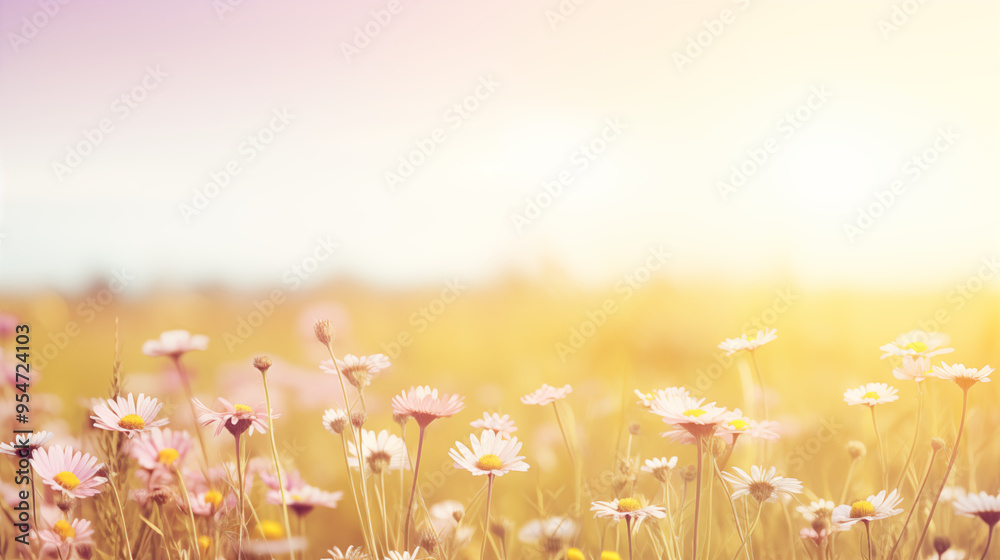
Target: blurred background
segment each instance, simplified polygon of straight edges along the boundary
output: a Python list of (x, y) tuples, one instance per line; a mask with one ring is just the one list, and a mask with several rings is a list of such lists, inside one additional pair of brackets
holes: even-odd
[[(657, 419), (633, 406), (632, 390), (684, 385), (727, 406), (742, 405), (738, 377), (748, 364), (717, 349), (721, 339), (777, 327), (780, 339), (759, 352), (773, 416), (784, 424), (786, 469), (822, 452), (801, 452), (824, 424), (838, 426), (822, 453), (866, 434), (868, 417), (842, 405), (844, 388), (893, 378), (877, 347), (916, 327), (949, 333), (957, 352), (947, 359), (978, 366), (997, 361), (1000, 206), (1000, 7), (993, 1), (673, 1), (660, 3), (565, 0), (482, 3), (398, 0), (361, 2), (186, 0), (164, 3), (50, 1), (0, 2), (0, 76), (0, 309), (32, 325), (37, 389), (61, 397), (50, 428), (79, 434), (90, 398), (107, 392), (117, 319), (129, 390), (152, 392), (181, 407), (178, 382), (167, 362), (142, 356), (141, 343), (175, 327), (210, 336), (210, 349), (186, 357), (203, 399), (255, 400), (263, 395), (248, 359), (263, 352), (275, 357), (279, 441), (313, 484), (343, 489), (338, 443), (320, 427), (320, 412), (338, 401), (339, 384), (316, 367), (326, 354), (310, 333), (316, 318), (333, 320), (340, 354), (387, 354), (394, 364), (371, 388), (372, 428), (393, 429), (387, 400), (405, 388), (424, 383), (466, 396), (466, 412), (436, 426), (427, 456), (445, 465), (447, 449), (485, 409), (512, 414), (534, 469), (497, 506), (514, 516), (537, 488), (559, 482), (560, 436), (548, 410), (522, 406), (517, 398), (545, 383), (575, 387), (569, 403), (586, 452), (610, 467), (629, 423), (640, 422), (643, 455), (693, 454), (659, 440)], [(829, 460), (797, 475), (819, 495), (844, 464)], [(460, 473), (428, 499), (467, 497), (479, 484)], [(908, 416), (886, 417), (890, 437), (909, 438)], [(346, 531), (312, 543), (316, 551), (357, 538)], [(974, 405), (996, 401), (997, 389), (986, 385), (973, 396)], [(313, 514), (317, 526), (342, 518), (340, 510)], [(980, 422), (996, 422), (997, 411), (979, 408)], [(946, 415), (932, 429), (954, 430)], [(942, 407), (958, 396), (942, 390)]]

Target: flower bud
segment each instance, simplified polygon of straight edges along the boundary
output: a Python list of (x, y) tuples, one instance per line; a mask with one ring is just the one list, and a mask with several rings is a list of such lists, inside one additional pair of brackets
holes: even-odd
[(944, 448), (946, 444), (944, 440), (938, 437), (931, 438), (931, 446), (934, 451), (939, 451)]
[(858, 441), (851, 441), (846, 444), (846, 449), (848, 453), (852, 459), (857, 460), (865, 457), (866, 453), (866, 447), (862, 442)]
[(335, 334), (334, 328), (329, 320), (323, 319), (324, 320), (319, 320), (315, 323), (314, 330), (315, 335), (320, 342), (325, 345), (330, 345), (333, 340), (334, 340)]
[(268, 356), (264, 355), (260, 355), (253, 358), (252, 363), (253, 367), (260, 371), (264, 375), (272, 365), (272, 360)]
[(951, 546), (951, 542), (949, 538), (945, 536), (936, 536), (933, 540), (933, 547), (939, 556), (944, 554)]

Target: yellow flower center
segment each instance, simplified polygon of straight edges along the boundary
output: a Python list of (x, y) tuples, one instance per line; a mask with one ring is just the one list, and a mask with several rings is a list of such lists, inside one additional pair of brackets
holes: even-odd
[(616, 552), (610, 551), (602, 551), (601, 556), (601, 560), (621, 560), (620, 556)]
[(498, 470), (502, 468), (502, 462), (498, 456), (493, 454), (486, 454), (479, 458), (476, 464), (476, 467), (482, 470)]
[(705, 410), (699, 409), (688, 409), (683, 414), (684, 416), (693, 417), (699, 417), (707, 413)]
[(118, 423), (121, 428), (128, 430), (142, 430), (145, 426), (145, 422), (143, 418), (135, 414), (129, 414), (122, 417)]
[(205, 493), (204, 500), (205, 504), (210, 504), (217, 508), (221, 504), (223, 497), (219, 491), (211, 490)]
[(60, 519), (53, 526), (53, 531), (60, 536), (63, 541), (74, 538), (76, 536), (76, 532), (70, 523), (64, 520)]
[(875, 507), (869, 502), (864, 500), (853, 502), (850, 513), (850, 518), (860, 518), (872, 516), (875, 514)]
[(912, 350), (916, 352), (924, 352), (928, 350), (927, 346), (924, 342), (918, 341), (908, 343), (905, 347), (907, 349)]
[(875, 391), (868, 391), (868, 392), (864, 394), (862, 398), (867, 399), (876, 399), (880, 398), (878, 393)]
[(741, 419), (732, 420), (729, 424), (734, 429), (742, 431), (747, 429), (749, 427), (749, 423)]
[(581, 550), (577, 548), (570, 548), (567, 552), (567, 560), (586, 560)]
[(211, 545), (211, 539), (208, 537), (203, 535), (199, 537), (198, 542), (201, 553), (202, 556), (206, 555)]
[(264, 519), (260, 522), (259, 529), (262, 535), (265, 540), (279, 540), (284, 538), (284, 532), (281, 524), (276, 521)]
[(78, 487), (81, 481), (79, 479), (74, 473), (67, 471), (61, 471), (53, 477), (54, 481), (63, 488), (67, 490), (73, 490)]
[(252, 413), (253, 409), (247, 405), (239, 404), (234, 405), (235, 412), (243, 414), (248, 413)]
[(618, 512), (623, 513), (636, 511), (641, 507), (639, 501), (633, 498), (624, 498), (618, 500)]
[(171, 448), (164, 448), (158, 452), (157, 461), (162, 464), (167, 465), (171, 465), (179, 456), (178, 450)]

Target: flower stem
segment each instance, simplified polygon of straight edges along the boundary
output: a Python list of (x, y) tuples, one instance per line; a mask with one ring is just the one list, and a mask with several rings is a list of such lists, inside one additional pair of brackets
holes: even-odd
[[(279, 488), (279, 494), (281, 499), (283, 519), (285, 533), (290, 539), (292, 534), (289, 520), (287, 503), (284, 485), (282, 479), (281, 468), (278, 457), (276, 445), (269, 393), (268, 388), (266, 371), (261, 371), (262, 375), (265, 397), (266, 412), (268, 420), (269, 439), (276, 476)], [(293, 548), (289, 553), (291, 560), (295, 560), (295, 551)]]
[(918, 438), (923, 406), (923, 391), (920, 383), (918, 383), (918, 405), (915, 429), (909, 452), (903, 466), (894, 488), (899, 488), (913, 457)]
[(196, 434), (198, 438), (203, 461), (201, 465), (207, 480), (207, 466), (209, 458), (205, 441), (199, 425), (198, 416), (194, 403), (194, 397), (192, 387), (186, 370), (182, 364), (179, 355), (172, 355), (171, 358), (178, 373), (182, 381), (185, 392), (192, 416), (193, 430)]
[(697, 560), (698, 531), (700, 510), (702, 485), (703, 467), (703, 454), (704, 436), (701, 434), (697, 434), (696, 485), (695, 508), (693, 526), (693, 532), (692, 559)]
[(372, 551), (374, 550), (371, 544), (368, 532), (364, 530), (364, 520), (361, 509), (361, 503), (358, 498), (357, 491), (352, 472), (349, 464), (348, 457), (349, 452), (346, 437), (341, 433), (341, 438), (345, 463), (345, 467), (358, 517), (359, 523), (362, 527), (362, 532), (367, 550)]
[(768, 421), (769, 418), (769, 413), (766, 392), (760, 368), (757, 360), (755, 350), (749, 351), (751, 358), (757, 377), (763, 411), (763, 418)]
[(490, 523), (491, 509), (493, 484), (495, 476), (492, 473), (488, 475), (488, 483), (486, 509), (486, 513), (483, 539), (481, 547), (480, 560), (485, 560), (486, 545), (490, 535)]
[(239, 547), (237, 555), (238, 559), (243, 557), (243, 541), (245, 530), (245, 487), (242, 462), (242, 449), (241, 445), (242, 441), (241, 434), (234, 435), (235, 443), (238, 491), (240, 504), (239, 511)]
[(986, 560), (987, 556), (991, 543), (993, 536), (994, 530), (994, 525), (989, 525), (989, 531), (986, 546), (980, 560)]
[(883, 488), (888, 488), (888, 472), (886, 463), (887, 461), (883, 444), (876, 418), (875, 410), (875, 406), (871, 404), (870, 408), (873, 425), (878, 447), (880, 460), (883, 476)]
[(408, 503), (403, 531), (404, 550), (409, 550), (409, 531), (412, 515), (413, 506), (417, 484), (417, 478), (419, 470), (425, 433), (426, 426), (420, 425), (417, 454), (413, 474), (413, 478), (410, 495)]
[(871, 538), (870, 527), (870, 523), (866, 518), (863, 522), (865, 526), (867, 536), (869, 552), (868, 556), (868, 560), (874, 560), (874, 556), (873, 545)]
[(937, 505), (948, 481), (948, 477), (953, 467), (958, 455), (958, 451), (964, 429), (968, 405), (968, 388), (963, 388), (963, 403), (960, 423), (955, 442), (949, 461), (937, 493), (930, 509), (920, 537), (915, 547), (913, 554), (910, 558), (915, 559), (919, 553), (925, 539)]
[(626, 525), (628, 536), (629, 560), (633, 560), (633, 545), (632, 538), (631, 521), (631, 517), (627, 515), (625, 518), (626, 522)]
[(758, 507), (753, 521), (746, 532), (745, 536), (742, 540), (740, 548), (738, 549), (733, 557), (734, 560), (738, 557), (740, 553), (747, 545), (751, 539), (754, 531), (759, 521), (763, 505), (761, 502), (758, 502)]
[[(913, 501), (914, 506), (919, 502), (932, 469), (936, 457), (939, 451), (938, 449), (933, 449), (931, 457), (926, 472), (920, 485), (917, 493)], [(886, 560), (893, 560), (895, 553), (905, 534), (909, 521), (917, 507), (911, 507), (909, 512), (898, 536)]]
[(185, 504), (191, 524), (192, 544), (199, 560), (201, 559), (201, 555), (200, 546), (198, 540), (197, 528), (192, 507), (190, 503), (190, 496), (186, 488), (183, 476), (179, 468), (175, 467), (175, 473), (177, 477), (180, 491), (184, 497)]
[[(133, 560), (130, 541), (122, 505), (116, 486), (118, 481), (111, 480), (109, 486), (111, 487), (119, 514), (122, 529), (125, 542), (125, 546), (128, 553), (129, 560)], [(117, 479), (117, 472), (115, 476)]]

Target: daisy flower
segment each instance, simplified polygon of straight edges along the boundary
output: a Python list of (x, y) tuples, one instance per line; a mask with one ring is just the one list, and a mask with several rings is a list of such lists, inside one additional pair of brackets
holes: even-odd
[(470, 435), (471, 450), (459, 442), (454, 443), (457, 449), (449, 449), (449, 455), (454, 461), (454, 466), (468, 470), (472, 474), (478, 476), (482, 475), (501, 476), (512, 471), (525, 471), (529, 470), (529, 465), (523, 461), (524, 457), (517, 455), (522, 446), (516, 436), (508, 440), (490, 430), (484, 430), (478, 438), (474, 434)]
[(16, 434), (13, 443), (0, 443), (0, 454), (16, 456), (21, 456), (21, 450), (25, 450), (23, 456), (29, 458), (33, 456), (35, 451), (40, 448), (52, 438), (54, 434), (47, 431), (42, 431), (29, 434)]
[(192, 446), (190, 435), (185, 431), (173, 431), (168, 428), (164, 429), (155, 428), (143, 434), (133, 444), (130, 449), (131, 454), (143, 469), (151, 470), (160, 469), (169, 469), (176, 463), (180, 465)]
[(726, 351), (728, 356), (740, 351), (754, 351), (765, 344), (777, 339), (776, 329), (757, 330), (756, 335), (750, 335), (744, 334), (739, 338), (734, 338), (726, 339), (718, 345), (719, 348)]
[(457, 523), (463, 519), (465, 515), (465, 509), (464, 505), (457, 501), (453, 500), (446, 500), (436, 503), (429, 508), (429, 513), (432, 520), (437, 520), (448, 521), (452, 523)]
[(176, 357), (193, 350), (206, 350), (208, 345), (208, 337), (203, 335), (191, 335), (187, 330), (173, 330), (163, 332), (159, 339), (149, 340), (142, 345), (142, 353), (151, 357), (160, 357), (165, 356)]
[(660, 482), (666, 482), (668, 476), (675, 467), (678, 461), (678, 457), (674, 456), (669, 459), (665, 457), (650, 459), (645, 460), (644, 464), (639, 470), (650, 474)]
[(844, 401), (850, 405), (863, 405), (872, 406), (892, 402), (898, 400), (898, 390), (884, 383), (869, 383), (860, 387), (846, 390), (844, 394)]
[(529, 394), (521, 397), (521, 402), (528, 405), (536, 405), (543, 406), (564, 398), (572, 391), (572, 387), (568, 383), (561, 388), (558, 388), (543, 384), (540, 388)]
[(416, 560), (420, 547), (419, 546), (414, 549), (413, 553), (404, 551), (405, 552), (389, 551), (387, 556), (385, 558), (385, 560)]
[(733, 486), (732, 499), (736, 499), (748, 495), (755, 499), (758, 503), (777, 502), (782, 495), (790, 496), (802, 492), (803, 488), (801, 481), (796, 479), (777, 476), (775, 467), (765, 470), (763, 466), (752, 465), (749, 473), (737, 467), (733, 467), (734, 474), (723, 472), (721, 476)]
[(658, 506), (642, 506), (639, 500), (634, 498), (622, 498), (616, 499), (611, 502), (601, 501), (594, 501), (590, 510), (595, 512), (594, 518), (610, 518), (617, 521), (623, 519), (635, 521), (637, 526), (639, 522), (648, 517), (660, 519), (666, 516), (665, 508)]
[(814, 528), (802, 528), (800, 531), (800, 538), (810, 540), (818, 547), (823, 547), (831, 533), (825, 527), (818, 530)]
[(575, 537), (579, 529), (576, 523), (569, 518), (561, 516), (554, 516), (544, 519), (535, 519), (525, 524), (518, 533), (519, 540), (525, 543), (536, 545), (543, 550), (550, 553), (558, 553), (565, 547), (567, 543)]
[[(378, 475), (392, 471), (409, 470), (409, 463), (406, 450), (405, 442), (397, 436), (383, 430), (378, 433), (363, 429), (361, 441), (366, 476)], [(357, 448), (353, 441), (349, 441), (348, 446), (350, 455), (347, 459), (349, 466), (356, 469), (360, 468)]]
[(125, 433), (129, 439), (152, 428), (169, 424), (169, 419), (155, 419), (163, 405), (153, 398), (140, 393), (137, 400), (130, 392), (127, 399), (119, 395), (114, 399), (108, 399), (106, 403), (95, 406), (93, 410), (94, 415), (90, 417), (94, 422), (94, 428)]
[[(301, 517), (309, 513), (317, 506), (332, 509), (336, 508), (343, 495), (341, 491), (330, 492), (305, 484), (301, 484), (289, 490), (286, 496), (287, 506)], [(274, 505), (283, 505), (280, 490), (273, 489), (268, 491), (265, 497), (267, 503)]]
[(339, 547), (335, 547), (327, 551), (329, 557), (321, 560), (369, 560), (369, 557), (361, 547), (348, 546), (347, 549), (342, 551)]
[(518, 429), (514, 422), (510, 420), (509, 415), (505, 414), (501, 416), (497, 413), (491, 414), (484, 411), (482, 419), (477, 419), (471, 422), (470, 426), (481, 430), (486, 429), (494, 431), (494, 433), (505, 436), (509, 436)]
[[(217, 397), (217, 404), (225, 410), (220, 412), (210, 409), (194, 397), (193, 402), (199, 411), (198, 420), (201, 426), (217, 425), (215, 436), (219, 435), (224, 428), (235, 436), (241, 435), (249, 429), (248, 436), (252, 436), (255, 430), (262, 434), (267, 433), (267, 413), (263, 410), (264, 406), (259, 403), (255, 408), (242, 404), (234, 405), (222, 397)], [(270, 418), (275, 419), (281, 415), (273, 414)]]
[(896, 340), (880, 347), (883, 352), (882, 359), (892, 356), (920, 356), (928, 358), (937, 355), (953, 352), (954, 348), (946, 347), (949, 342), (948, 336), (942, 333), (919, 330), (915, 330), (899, 335)]
[(974, 368), (968, 368), (962, 364), (954, 364), (950, 365), (942, 363), (942, 366), (933, 366), (933, 373), (936, 377), (954, 382), (962, 388), (966, 390), (978, 382), (986, 383), (990, 381), (989, 375), (994, 371), (991, 367), (987, 365), (980, 369)]
[(96, 475), (105, 466), (97, 462), (97, 458), (85, 453), (78, 451), (74, 453), (72, 448), (54, 445), (47, 448), (38, 448), (30, 461), (31, 466), (43, 483), (56, 491), (75, 498), (86, 498), (100, 493), (100, 486), (107, 482), (106, 478)]
[(902, 513), (903, 508), (895, 509), (902, 502), (902, 498), (895, 489), (887, 496), (884, 490), (875, 495), (870, 496), (865, 500), (856, 501), (850, 505), (839, 505), (832, 511), (832, 523), (840, 529), (848, 529), (858, 522), (868, 522), (886, 518)]
[(322, 421), (325, 429), (332, 433), (340, 435), (349, 423), (350, 419), (346, 411), (340, 408), (332, 408), (325, 411)]
[(770, 441), (777, 441), (781, 435), (776, 431), (780, 425), (778, 422), (766, 420), (759, 422), (743, 416), (742, 411), (737, 408), (730, 415), (728, 419), (719, 425), (717, 435), (721, 436), (729, 445), (734, 445), (739, 436), (744, 435), (748, 437)]
[(991, 528), (997, 524), (1000, 519), (1000, 496), (991, 495), (985, 492), (968, 494), (954, 501), (953, 506), (957, 514), (969, 517), (978, 517)]
[(319, 367), (326, 373), (335, 375), (340, 374), (358, 390), (362, 390), (369, 385), (375, 374), (388, 368), (391, 364), (388, 358), (382, 354), (376, 354), (368, 356), (357, 356), (348, 353), (343, 359), (329, 360), (324, 360)]
[(44, 557), (70, 558), (82, 548), (92, 546), (92, 537), (94, 533), (90, 521), (83, 519), (74, 519), (70, 521), (59, 519), (48, 529), (42, 529), (36, 533), (41, 544), (41, 551)]
[(654, 400), (661, 399), (667, 399), (672, 396), (685, 397), (690, 396), (690, 392), (685, 387), (669, 387), (671, 388), (662, 389), (650, 392), (644, 393), (635, 388), (634, 392), (639, 399), (637, 403), (647, 409), (651, 407)]
[(894, 368), (892, 373), (897, 379), (914, 381), (919, 383), (928, 377), (933, 375), (930, 358), (922, 356), (904, 356), (900, 366)]
[(834, 502), (823, 499), (811, 502), (808, 506), (798, 506), (796, 509), (803, 517), (806, 521), (811, 523), (815, 519), (820, 518), (829, 517), (836, 505)]
[(428, 386), (411, 387), (409, 392), (405, 391), (391, 399), (394, 414), (411, 417), (422, 427), (427, 425), (435, 419), (449, 417), (459, 412), (464, 408), (463, 397), (457, 395), (445, 394), (439, 395), (437, 389), (432, 389)]
[(731, 416), (727, 409), (715, 406), (715, 402), (706, 404), (704, 398), (700, 399), (690, 396), (671, 395), (666, 398), (658, 398), (653, 401), (650, 407), (650, 412), (660, 416), (664, 422), (685, 430), (696, 436), (702, 436), (710, 434), (721, 424), (729, 420)]
[[(203, 517), (219, 516), (223, 512), (231, 509), (236, 505), (237, 501), (233, 495), (229, 493), (228, 497), (218, 490), (211, 489), (193, 494), (189, 493), (188, 497), (190, 504), (191, 510), (195, 515)], [(186, 511), (186, 505), (182, 498), (178, 498), (181, 508)]]

